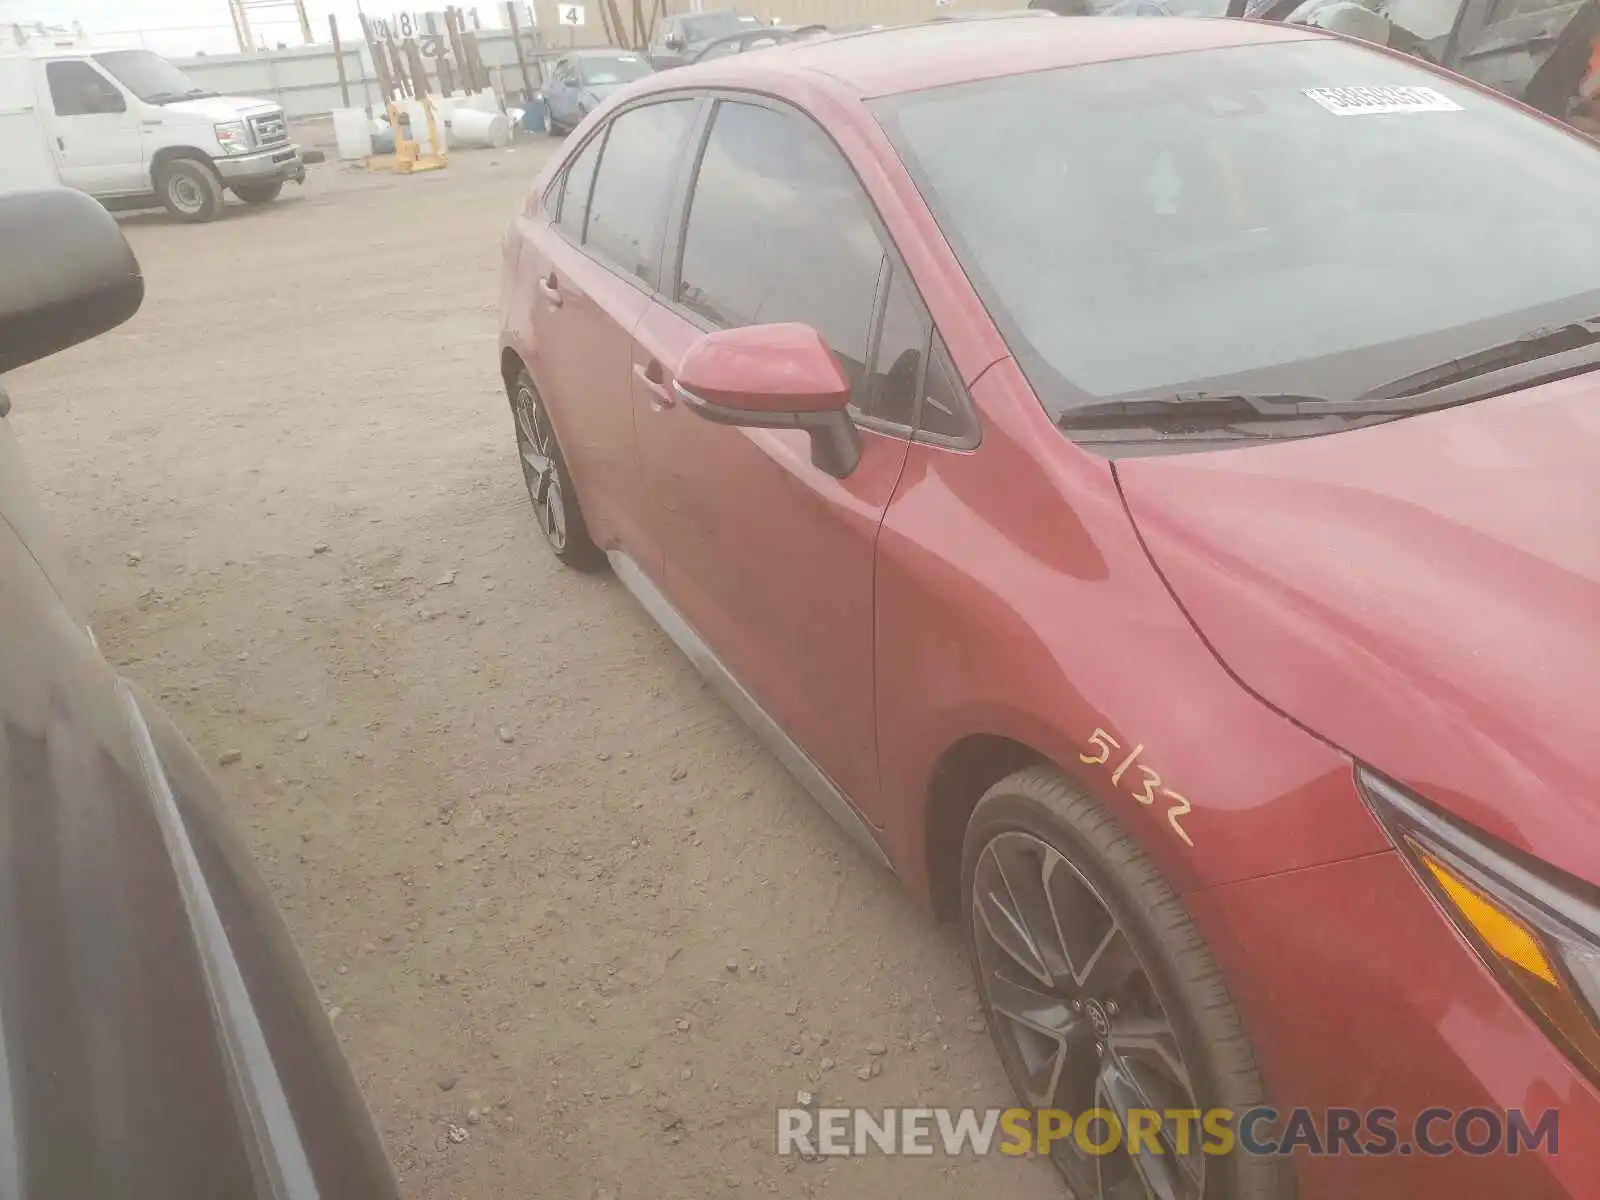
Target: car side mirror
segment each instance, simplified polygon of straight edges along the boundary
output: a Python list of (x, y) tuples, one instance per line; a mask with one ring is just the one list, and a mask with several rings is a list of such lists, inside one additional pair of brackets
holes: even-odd
[(145, 287), (138, 262), (113, 217), (87, 194), (65, 189), (0, 194), (0, 245), (7, 247), (5, 269), (0, 271), (0, 375), (99, 335), (127, 321), (141, 306)]
[(859, 463), (861, 454), (859, 433), (847, 410), (851, 397), (851, 385), (820, 334), (805, 324), (787, 323), (744, 327), (708, 333), (692, 344), (681, 362), (673, 387), (681, 400), (700, 417), (719, 424), (748, 427), (805, 429), (810, 436), (813, 465), (838, 479), (849, 476)]
[(683, 49), (685, 45), (683, 37), (677, 34), (669, 34), (665, 40), (665, 46), (670, 50), (675, 51), (679, 51)]

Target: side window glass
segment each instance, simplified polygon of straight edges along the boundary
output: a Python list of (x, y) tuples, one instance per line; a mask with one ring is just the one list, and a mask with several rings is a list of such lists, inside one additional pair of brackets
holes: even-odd
[(590, 139), (566, 170), (557, 224), (574, 241), (582, 243), (591, 189), (599, 157), (600, 147), (605, 138), (603, 131)]
[(125, 111), (126, 105), (121, 95), (113, 85), (85, 62), (73, 60), (47, 62), (46, 74), (54, 111), (61, 116), (71, 116), (121, 112)]
[(864, 405), (865, 360), (884, 253), (857, 182), (839, 151), (814, 124), (796, 114), (748, 104), (722, 101), (717, 108), (690, 203), (677, 301), (721, 328), (780, 322), (806, 323), (823, 335), (851, 382), (857, 407)]
[(697, 100), (683, 99), (646, 105), (623, 113), (612, 121), (592, 194), (585, 244), (652, 287), (657, 286), (668, 196), (696, 110)]
[(870, 383), (861, 408), (865, 415), (911, 428), (915, 423), (917, 398), (922, 385), (930, 333), (930, 328), (914, 290), (901, 272), (895, 271), (891, 280), (883, 313)]
[(917, 426), (919, 432), (943, 438), (966, 442), (973, 440), (976, 431), (960, 385), (950, 365), (948, 356), (939, 340), (934, 338), (934, 351), (929, 360)]

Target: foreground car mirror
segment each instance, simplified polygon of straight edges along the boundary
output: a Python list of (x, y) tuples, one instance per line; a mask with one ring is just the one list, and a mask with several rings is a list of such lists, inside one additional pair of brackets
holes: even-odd
[(695, 414), (719, 424), (764, 428), (800, 428), (810, 433), (813, 465), (839, 479), (855, 470), (861, 455), (859, 434), (847, 410), (851, 395), (850, 383), (820, 334), (804, 324), (773, 324), (730, 329), (706, 334), (692, 345), (683, 358), (673, 385), (678, 395)]
[(0, 375), (91, 338), (122, 324), (140, 308), (145, 289), (137, 260), (112, 216), (88, 195), (65, 189), (0, 194), (0, 246), (6, 247), (4, 270), (0, 270)]

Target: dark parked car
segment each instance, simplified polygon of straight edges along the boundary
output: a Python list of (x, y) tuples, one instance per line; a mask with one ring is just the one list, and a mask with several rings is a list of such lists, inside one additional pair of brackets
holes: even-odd
[[(1600, 146), (1425, 62), (1305, 28), (1237, 20), (1078, 18), (931, 23), (741, 55), (652, 79), (597, 111), (537, 180), (505, 238), (500, 361), (521, 467), (545, 542), (564, 563), (613, 572), (867, 853), (964, 929), (989, 1030), (1022, 1105), (1113, 1112), (1126, 1137), (1062, 1138), (1048, 1149), (1078, 1200), (1591, 1200), (1600, 1195), (1600, 413)], [(1240, 1147), (1191, 1135), (1185, 1111), (1237, 1115)], [(1517, 1141), (1508, 1108), (1560, 1136)]]
[[(152, 698), (120, 676), (99, 652), (30, 487), (8, 421), (0, 418), (0, 1194), (32, 1200), (286, 1200), (290, 1197), (394, 1200), (398, 1190), (361, 1097), (295, 947), (198, 757)], [(0, 195), (0, 374), (94, 336), (128, 319), (141, 304), (143, 284), (137, 263), (112, 218), (86, 195), (54, 191)]]
[(1549, 115), (1593, 128), (1596, 114), (1589, 106), (1600, 77), (1600, 0), (1329, 0), (1261, 0), (1245, 9), (1245, 16), (1322, 28), (1386, 45), (1457, 72), (1511, 96)]
[(720, 38), (762, 27), (763, 23), (758, 17), (730, 9), (698, 13), (689, 13), (665, 17), (657, 27), (648, 51), (651, 62), (659, 71), (688, 64), (710, 43)]
[(546, 133), (568, 133), (608, 95), (622, 87), (651, 73), (653, 68), (649, 60), (641, 54), (611, 49), (573, 51), (555, 60), (541, 94), (545, 104)]
[(696, 53), (692, 61), (696, 63), (743, 53), (813, 36), (821, 36), (826, 32), (824, 27), (818, 26), (799, 27), (785, 26), (767, 26), (746, 30), (719, 38), (707, 44)]

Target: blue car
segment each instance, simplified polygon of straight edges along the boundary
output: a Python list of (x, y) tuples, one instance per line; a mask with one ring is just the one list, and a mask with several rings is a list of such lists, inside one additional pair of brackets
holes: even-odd
[(570, 132), (611, 92), (653, 72), (651, 62), (642, 54), (608, 48), (570, 52), (555, 61), (542, 91), (546, 112), (546, 131), (553, 134)]

